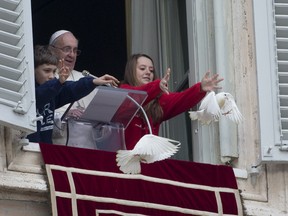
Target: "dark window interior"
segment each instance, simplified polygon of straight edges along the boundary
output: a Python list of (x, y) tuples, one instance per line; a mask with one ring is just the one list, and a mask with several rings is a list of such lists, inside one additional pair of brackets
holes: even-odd
[(82, 51), (81, 55), (77, 58), (75, 69), (80, 71), (87, 70), (93, 75), (100, 76), (106, 73), (113, 75), (119, 79), (122, 79), (127, 59), (126, 40), (125, 13), (125, 0), (63, 0), (59, 1), (53, 0), (32, 0), (32, 11), (33, 35), (34, 45), (38, 44), (47, 45), (50, 37), (55, 31), (63, 29), (71, 31), (79, 40), (79, 47)]

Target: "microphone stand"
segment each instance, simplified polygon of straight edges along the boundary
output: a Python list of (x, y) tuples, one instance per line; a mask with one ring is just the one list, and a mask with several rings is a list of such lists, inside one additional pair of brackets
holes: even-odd
[[(152, 141), (150, 140), (157, 142), (172, 143), (177, 145), (178, 147), (181, 143), (179, 141), (168, 139), (170, 138), (166, 138), (154, 135), (152, 132), (151, 124), (150, 123), (147, 115), (143, 107), (134, 99), (131, 96), (127, 95), (126, 94), (127, 98), (128, 98), (140, 109), (144, 116), (149, 130), (149, 134), (146, 134), (142, 137), (140, 139), (136, 144), (135, 146), (139, 143), (147, 143)], [(145, 139), (149, 137), (150, 139)]]
[[(75, 101), (71, 103), (70, 104), (61, 117), (60, 120), (62, 122), (69, 111), (73, 105), (74, 105)], [(83, 70), (82, 73), (82, 75), (86, 77), (86, 76), (90, 76), (94, 78), (99, 78), (95, 76), (90, 74), (90, 72), (86, 70)], [(68, 145), (69, 137), (69, 124), (67, 119), (67, 130), (66, 145), (65, 143), (66, 147)]]
[(135, 104), (136, 104), (137, 107), (140, 108), (144, 116), (148, 126), (149, 132), (151, 135), (152, 133), (151, 125), (150, 123), (147, 115), (143, 107), (134, 99), (130, 96), (129, 95), (125, 95)]

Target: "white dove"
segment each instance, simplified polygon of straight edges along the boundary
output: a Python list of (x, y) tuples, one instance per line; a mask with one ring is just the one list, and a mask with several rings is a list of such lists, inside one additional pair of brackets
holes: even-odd
[(143, 114), (147, 123), (149, 130), (149, 134), (145, 135), (140, 139), (132, 150), (118, 150), (116, 155), (116, 159), (117, 165), (122, 172), (128, 174), (137, 174), (141, 172), (141, 162), (146, 163), (151, 163), (169, 158), (170, 157), (177, 152), (181, 142), (174, 140), (153, 135), (151, 125), (149, 121), (148, 117), (143, 107), (135, 100), (131, 96), (127, 95), (126, 96), (139, 107)]
[(132, 150), (118, 150), (116, 156), (117, 165), (122, 172), (128, 174), (139, 174), (141, 171), (141, 167), (140, 163), (151, 163), (169, 158), (170, 157), (177, 152), (180, 145), (180, 142), (173, 140), (161, 137), (151, 134), (146, 134), (141, 138)]
[(221, 92), (217, 94), (216, 95), (214, 91), (209, 92), (204, 98), (201, 103), (198, 111), (189, 111), (189, 115), (192, 121), (193, 120), (198, 120), (204, 125), (208, 125), (212, 122), (214, 121), (218, 121), (221, 116), (224, 116), (231, 120), (237, 124), (239, 124), (243, 119), (243, 117), (238, 108), (236, 104), (233, 96), (229, 93), (225, 92)]

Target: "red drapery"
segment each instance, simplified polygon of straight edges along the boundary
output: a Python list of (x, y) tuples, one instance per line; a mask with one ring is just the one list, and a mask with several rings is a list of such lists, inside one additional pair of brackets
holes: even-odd
[(53, 214), (55, 216), (72, 216), (76, 215), (80, 216), (103, 215), (163, 215), (167, 216), (194, 215), (242, 215), (242, 206), (237, 184), (232, 168), (227, 166), (206, 164), (182, 161), (169, 159), (151, 164), (142, 164), (141, 174), (137, 175), (131, 175), (123, 174), (118, 168), (116, 164), (116, 153), (110, 152), (46, 144), (40, 144), (41, 151), (43, 156), (49, 181)]

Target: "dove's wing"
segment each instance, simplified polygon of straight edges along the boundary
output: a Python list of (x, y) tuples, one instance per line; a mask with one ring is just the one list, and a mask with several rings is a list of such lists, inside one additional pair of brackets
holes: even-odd
[(228, 118), (234, 122), (238, 124), (239, 123), (243, 120), (243, 117), (238, 108), (234, 99), (232, 95), (228, 93), (226, 93), (227, 95), (224, 105), (221, 109), (221, 111), (224, 116)]
[(216, 92), (212, 91), (206, 94), (206, 95), (201, 102), (200, 107), (199, 105), (199, 110), (201, 110), (206, 109), (211, 100), (211, 98), (212, 100), (214, 96), (215, 98), (215, 93)]
[(206, 110), (206, 112), (207, 114), (215, 116), (217, 118), (219, 118), (220, 114), (221, 114), (219, 105), (218, 104), (216, 98), (215, 93), (216, 92), (212, 91), (206, 95), (202, 101), (200, 105), (199, 110)]
[(213, 92), (212, 90), (211, 92), (207, 94), (201, 102), (200, 106), (198, 111), (189, 111), (189, 116), (191, 120), (197, 120), (201, 122), (203, 126), (204, 125), (209, 125), (211, 122), (216, 121), (218, 120), (221, 114), (220, 108), (217, 102), (217, 101), (214, 90)]
[(180, 142), (166, 138), (165, 138), (150, 134), (147, 134), (142, 137), (132, 151), (134, 155), (141, 155), (142, 161), (143, 162), (147, 163), (151, 163), (169, 158), (170, 157), (177, 152), (180, 145)]

